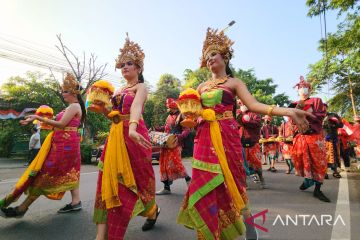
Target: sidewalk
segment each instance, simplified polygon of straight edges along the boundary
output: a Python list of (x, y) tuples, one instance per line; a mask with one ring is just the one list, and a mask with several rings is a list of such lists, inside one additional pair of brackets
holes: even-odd
[(27, 162), (27, 160), (23, 159), (18, 159), (4, 158), (0, 158), (0, 169), (10, 169), (21, 168), (25, 168), (24, 164), (28, 163)]
[[(28, 162), (24, 159), (18, 159), (4, 158), (0, 158), (0, 183), (7, 180), (12, 179), (18, 179), (24, 172), (27, 167), (23, 166)], [(82, 164), (81, 167), (81, 173), (85, 173), (96, 172), (99, 170), (95, 164)]]

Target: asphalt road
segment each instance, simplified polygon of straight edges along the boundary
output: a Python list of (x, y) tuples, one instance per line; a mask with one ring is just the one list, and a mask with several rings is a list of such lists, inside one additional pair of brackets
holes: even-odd
[[(301, 183), (302, 179), (293, 175), (285, 175), (285, 163), (278, 163), (279, 172), (275, 173), (265, 171), (265, 176), (269, 189), (260, 189), (252, 182), (248, 191), (253, 215), (266, 211), (264, 225), (261, 216), (256, 219), (256, 223), (262, 227), (264, 231), (258, 229), (260, 239), (297, 239), (301, 240), (310, 239), (318, 240), (343, 239), (360, 239), (360, 173), (349, 173), (341, 180), (330, 177), (323, 186), (323, 192), (331, 199), (332, 203), (323, 203), (313, 197), (311, 189), (303, 192), (297, 189)], [(62, 201), (51, 201), (45, 198), (41, 198), (33, 204), (25, 216), (20, 219), (6, 219), (0, 218), (0, 240), (35, 240), (40, 239), (65, 240), (95, 239), (96, 228), (92, 221), (94, 198), (97, 176), (96, 167), (87, 165), (82, 168), (81, 185), (81, 195), (83, 206), (83, 211), (65, 214), (58, 214), (57, 210), (70, 201), (70, 193), (66, 194)], [(177, 214), (186, 189), (185, 180), (176, 180), (172, 186), (172, 195), (158, 196), (157, 201), (162, 210), (155, 228), (148, 232), (142, 232), (141, 227), (145, 219), (140, 217), (134, 218), (129, 225), (125, 239), (132, 240), (175, 240), (196, 239), (195, 232), (175, 223)], [(2, 197), (14, 186), (16, 179), (24, 169), (20, 168), (4, 168), (0, 167), (0, 196)], [(154, 165), (157, 189), (162, 187), (158, 173), (159, 167)], [(189, 161), (184, 161), (187, 168), (191, 174), (191, 165)]]

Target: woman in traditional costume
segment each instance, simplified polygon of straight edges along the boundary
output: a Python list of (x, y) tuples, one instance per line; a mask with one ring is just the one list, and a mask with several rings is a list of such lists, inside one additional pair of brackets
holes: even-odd
[[(73, 75), (67, 74), (62, 86), (62, 95), (64, 99), (70, 105), (57, 115), (55, 120), (50, 119), (36, 115), (30, 115), (20, 122), (25, 125), (37, 120), (53, 127), (53, 131), (49, 133), (35, 158), (17, 183), (13, 192), (0, 201), (0, 206), (2, 215), (8, 217), (20, 217), (24, 215), (32, 203), (41, 195), (53, 200), (61, 200), (65, 192), (71, 190), (72, 202), (68, 204), (57, 212), (61, 213), (80, 210), (81, 204), (79, 193), (80, 165), (81, 165), (80, 144), (80, 134), (77, 132), (79, 127), (86, 117), (86, 112), (84, 104), (80, 94), (80, 85)], [(24, 192), (29, 196), (18, 206), (14, 208), (8, 206), (19, 198)]]
[[(202, 52), (201, 66), (210, 68), (212, 74), (212, 78), (198, 86), (197, 92), (201, 97), (201, 102), (204, 109), (202, 115), (203, 120), (198, 125), (195, 140), (192, 167), (192, 179), (180, 210), (177, 222), (191, 228), (196, 229), (199, 239), (233, 239), (245, 233), (245, 225), (242, 218), (242, 214), (246, 217), (250, 217), (249, 203), (246, 191), (245, 171), (243, 165), (241, 140), (238, 131), (238, 125), (232, 111), (236, 103), (234, 98), (238, 97), (252, 112), (270, 115), (287, 115), (294, 119), (300, 129), (307, 130), (308, 124), (306, 117), (312, 114), (296, 109), (292, 109), (270, 106), (260, 103), (251, 95), (246, 86), (241, 80), (234, 78), (229, 66), (229, 62), (233, 52), (231, 48), (233, 42), (221, 31), (208, 29)], [(246, 235), (248, 239), (256, 239), (256, 234), (250, 226)]]
[(99, 166), (100, 169), (98, 179), (93, 220), (97, 225), (97, 240), (107, 239), (112, 240), (123, 239), (130, 220), (133, 216), (141, 215), (148, 218), (142, 228), (143, 232), (149, 230), (154, 226), (161, 209), (155, 204), (155, 177), (151, 162), (151, 145), (149, 141), (148, 130), (142, 117), (144, 104), (147, 97), (147, 89), (142, 75), (144, 58), (145, 56), (140, 46), (132, 41), (127, 37), (124, 46), (120, 51), (116, 64), (116, 68), (121, 69), (121, 72), (127, 84), (121, 89), (115, 93), (112, 99), (112, 112), (103, 109), (105, 115), (109, 117), (112, 121), (110, 132), (106, 142)]

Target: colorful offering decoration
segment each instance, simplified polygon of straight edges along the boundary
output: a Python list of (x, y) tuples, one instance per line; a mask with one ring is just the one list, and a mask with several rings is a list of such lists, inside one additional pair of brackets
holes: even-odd
[(196, 119), (201, 115), (202, 111), (202, 107), (199, 93), (195, 90), (191, 88), (188, 89), (180, 93), (179, 99), (176, 102), (181, 112), (185, 117), (185, 119), (180, 123), (182, 127), (187, 127), (191, 128), (196, 126)]
[[(38, 116), (48, 119), (52, 119), (54, 115), (54, 112), (52, 108), (46, 105), (42, 105), (36, 110), (35, 114)], [(50, 130), (54, 127), (43, 122), (40, 122), (40, 129), (46, 130)], [(35, 124), (38, 124), (38, 121), (36, 120), (32, 122)]]
[(111, 83), (108, 82), (104, 80), (99, 80), (92, 85), (89, 90), (86, 101), (86, 105), (89, 110), (97, 113), (102, 112), (103, 108), (111, 108), (111, 98), (114, 92), (114, 88)]

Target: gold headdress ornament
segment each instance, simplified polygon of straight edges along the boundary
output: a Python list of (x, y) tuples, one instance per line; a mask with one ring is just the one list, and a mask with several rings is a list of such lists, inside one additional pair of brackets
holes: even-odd
[(141, 71), (143, 71), (144, 65), (144, 61), (145, 55), (139, 44), (138, 44), (134, 42), (129, 39), (128, 33), (126, 33), (127, 37), (124, 45), (122, 49), (120, 49), (120, 55), (119, 53), (118, 58), (116, 61), (116, 68), (120, 69), (121, 67), (121, 63), (123, 63), (127, 61), (132, 61), (136, 64), (141, 68)]
[(235, 21), (231, 21), (225, 29), (219, 31), (215, 29), (208, 28), (205, 40), (203, 46), (201, 61), (201, 67), (206, 67), (206, 58), (208, 54), (213, 52), (220, 53), (227, 62), (231, 59), (233, 53), (233, 49), (230, 47), (235, 43), (229, 39), (225, 34), (224, 32), (231, 26), (235, 23)]
[(76, 79), (74, 75), (70, 73), (66, 73), (66, 76), (64, 80), (63, 81), (62, 90), (74, 94), (80, 94), (80, 85), (78, 81)]

